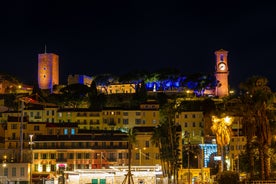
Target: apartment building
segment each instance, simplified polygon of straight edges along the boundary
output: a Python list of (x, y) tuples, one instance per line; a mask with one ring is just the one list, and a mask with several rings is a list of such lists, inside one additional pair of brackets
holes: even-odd
[[(87, 110), (83, 111), (66, 111), (51, 109), (45, 112), (41, 113), (41, 109), (28, 109), (25, 113), (25, 117), (21, 118), (22, 113), (5, 113), (6, 120), (2, 122), (2, 131), (5, 139), (3, 148), (1, 152), (1, 156), (6, 155), (8, 163), (32, 163), (32, 176), (34, 180), (39, 176), (46, 177), (50, 176), (56, 178), (60, 176), (64, 170), (69, 171), (73, 171), (77, 169), (93, 169), (108, 168), (112, 166), (123, 166), (128, 164), (128, 149), (127, 134), (121, 131), (109, 129), (103, 127), (88, 129), (81, 126), (82, 120), (91, 120), (96, 123), (95, 118), (100, 121), (107, 117), (101, 114), (108, 112), (110, 118), (114, 114), (121, 114), (121, 111), (117, 111), (109, 110), (101, 112), (92, 112)], [(136, 165), (155, 165), (160, 163), (158, 148), (151, 144), (150, 138), (154, 127), (140, 126), (137, 134), (138, 143), (133, 147), (132, 156), (132, 163)], [(44, 120), (51, 117), (57, 116), (58, 123), (46, 122), (29, 121), (30, 114), (46, 117), (40, 119)], [(30, 142), (30, 135), (32, 135), (32, 141)], [(71, 121), (61, 121), (69, 119)], [(140, 148), (140, 152), (136, 151)]]
[(203, 133), (204, 129), (204, 118), (203, 111), (184, 111), (182, 112), (177, 112), (175, 115), (175, 123), (181, 125), (182, 131), (182, 139), (187, 138), (189, 138), (190, 143), (193, 144), (201, 144), (202, 142)]

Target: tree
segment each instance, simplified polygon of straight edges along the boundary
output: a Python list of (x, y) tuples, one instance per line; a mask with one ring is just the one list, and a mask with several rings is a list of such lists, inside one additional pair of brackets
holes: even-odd
[(151, 139), (153, 143), (158, 145), (160, 153), (160, 157), (164, 176), (168, 176), (170, 183), (173, 176), (173, 182), (177, 181), (178, 177), (178, 171), (180, 167), (181, 163), (181, 159), (180, 158), (181, 154), (180, 149), (180, 136), (181, 128), (180, 126), (175, 124), (173, 120), (175, 115), (176, 109), (175, 103), (171, 102), (162, 107), (161, 112), (161, 120), (159, 125), (157, 126)]
[(94, 110), (98, 110), (102, 109), (106, 101), (106, 98), (104, 94), (102, 93), (99, 94), (97, 88), (96, 82), (93, 80), (91, 84), (88, 92), (89, 108), (89, 109)]
[(261, 179), (269, 179), (271, 171), (270, 168), (270, 156), (269, 149), (271, 145), (271, 137), (272, 139), (268, 116), (272, 103), (273, 95), (270, 89), (267, 85), (269, 81), (264, 77), (256, 76), (252, 76), (254, 77), (249, 78), (246, 82), (241, 84), (241, 89), (245, 91), (245, 94), (251, 104), (252, 117), (254, 118), (255, 128), (253, 129), (258, 141), (258, 146), (261, 168)]
[(255, 174), (253, 169), (257, 169), (256, 165), (255, 154), (256, 156), (256, 146), (257, 144), (258, 155), (260, 164), (257, 165), (260, 165), (260, 179), (268, 179), (270, 176), (270, 158), (271, 136), (270, 123), (269, 118), (271, 111), (271, 107), (272, 103), (273, 95), (268, 85), (268, 80), (264, 77), (258, 76), (254, 76), (249, 78), (244, 82), (240, 84), (241, 94), (236, 98), (228, 100), (227, 104), (236, 104), (231, 106), (227, 110), (231, 111), (235, 113), (242, 118), (242, 123), (243, 131), (247, 139), (246, 151), (249, 156), (250, 170), (250, 174), (252, 178)]
[(135, 131), (132, 130), (134, 129), (129, 129), (128, 132), (128, 157), (129, 155), (128, 162), (128, 173), (127, 173), (125, 178), (122, 183), (123, 184), (134, 184), (134, 183), (131, 171), (131, 165), (132, 153), (133, 145), (136, 141), (136, 135)]
[(135, 93), (133, 97), (133, 101), (132, 102), (133, 106), (139, 106), (141, 102), (142, 103), (147, 101), (147, 91), (146, 86), (144, 81), (143, 80), (136, 86), (136, 90)]
[(230, 143), (230, 140), (232, 132), (232, 128), (231, 126), (233, 119), (227, 116), (222, 118), (218, 118), (214, 116), (213, 116), (212, 120), (213, 124), (211, 128), (211, 129), (216, 135), (216, 140), (221, 149), (221, 170), (223, 173), (224, 165), (224, 147)]
[(224, 171), (226, 172), (219, 173), (217, 176), (217, 178), (218, 184), (238, 184), (239, 182), (239, 174), (235, 172), (229, 171)]
[(85, 85), (81, 84), (71, 84), (61, 89), (60, 92), (63, 94), (64, 98), (66, 104), (72, 106), (75, 108), (79, 106), (86, 98), (89, 91), (89, 87)]

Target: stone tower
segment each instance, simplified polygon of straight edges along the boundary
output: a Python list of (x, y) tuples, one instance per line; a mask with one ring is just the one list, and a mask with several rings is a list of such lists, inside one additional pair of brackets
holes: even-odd
[(39, 54), (38, 57), (38, 84), (40, 89), (49, 89), (52, 91), (53, 86), (59, 84), (59, 56), (55, 54), (51, 53), (46, 53), (46, 52), (42, 54)]
[(218, 82), (219, 82), (215, 92), (217, 97), (221, 98), (229, 95), (228, 74), (229, 76), (228, 59), (228, 51), (226, 51), (222, 49), (215, 51), (216, 59), (215, 76)]

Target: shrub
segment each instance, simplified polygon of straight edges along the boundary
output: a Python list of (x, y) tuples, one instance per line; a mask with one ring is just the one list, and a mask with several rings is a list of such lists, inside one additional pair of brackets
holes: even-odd
[(225, 171), (221, 173), (219, 173), (217, 174), (217, 178), (218, 184), (238, 184), (239, 182), (239, 174), (237, 172), (229, 171)]

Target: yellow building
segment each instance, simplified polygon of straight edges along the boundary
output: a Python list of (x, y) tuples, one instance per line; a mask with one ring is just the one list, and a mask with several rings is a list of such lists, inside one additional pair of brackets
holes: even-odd
[(103, 125), (103, 129), (109, 130), (112, 129), (117, 129), (124, 128), (124, 129), (136, 127), (140, 127), (155, 126), (159, 124), (159, 110), (157, 109), (135, 109), (131, 110), (127, 109), (128, 110), (118, 109), (104, 109), (102, 111)]
[(30, 163), (3, 163), (1, 167), (0, 168), (0, 183), (20, 183), (29, 183), (30, 179), (30, 173), (29, 169), (30, 167)]
[[(109, 167), (115, 165), (122, 165), (129, 162), (127, 154), (128, 150), (127, 135), (119, 131), (108, 131), (96, 130), (92, 131), (88, 130), (78, 130), (78, 123), (68, 123), (26, 122), (27, 118), (23, 118), (23, 121), (21, 122), (18, 117), (9, 117), (7, 122), (5, 124), (5, 149), (1, 151), (1, 156), (6, 155), (7, 157), (7, 163), (32, 163), (32, 169), (33, 179), (40, 175), (45, 178), (49, 175), (56, 178), (61, 175), (63, 170), (72, 171), (76, 169), (91, 169)], [(20, 127), (21, 123), (22, 123), (22, 142), (20, 134), (21, 134)], [(33, 135), (31, 140), (30, 135)], [(21, 147), (21, 141), (22, 143), (22, 150)]]
[(71, 123), (78, 123), (78, 127), (81, 129), (101, 130), (103, 129), (102, 116), (102, 112), (100, 111), (92, 111), (86, 108), (73, 109), (69, 108), (71, 109), (59, 109), (57, 112), (57, 118), (56, 122), (60, 123), (64, 122)]
[(84, 75), (79, 75), (75, 74), (77, 75), (69, 75), (67, 80), (67, 84), (69, 85), (74, 84), (83, 84), (89, 87), (90, 87), (90, 86), (92, 82), (92, 77), (91, 77)]
[(188, 136), (189, 136), (190, 142), (192, 144), (201, 144), (202, 142), (203, 133), (204, 129), (204, 118), (203, 111), (182, 111), (184, 112), (180, 112), (176, 113), (175, 118), (175, 123), (181, 125), (182, 131), (182, 139), (183, 139)]
[(119, 84), (111, 84), (106, 86), (102, 86), (98, 85), (97, 88), (100, 92), (108, 94), (112, 94), (129, 93), (135, 93), (136, 89), (135, 88), (135, 84), (127, 83), (129, 84), (123, 84), (117, 83)]
[(133, 146), (132, 155), (132, 165), (135, 166), (148, 166), (161, 165), (160, 155), (158, 146), (152, 144), (151, 139), (151, 138), (153, 134), (154, 127), (134, 127), (133, 131), (134, 130), (136, 134), (136, 141)]

